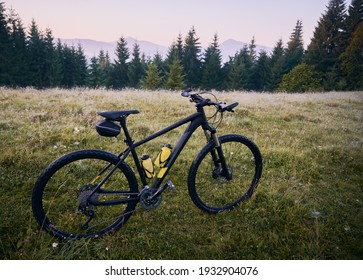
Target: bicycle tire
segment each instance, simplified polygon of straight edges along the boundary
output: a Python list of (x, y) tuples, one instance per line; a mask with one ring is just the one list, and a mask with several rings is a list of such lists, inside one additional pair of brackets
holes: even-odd
[(218, 213), (226, 210), (230, 210), (242, 202), (251, 197), (257, 185), (262, 174), (262, 156), (256, 144), (244, 136), (235, 134), (230, 134), (219, 137), (224, 156), (228, 167), (232, 173), (232, 179), (228, 180), (219, 173), (212, 160), (211, 151), (216, 148), (213, 141), (209, 142), (199, 153), (195, 158), (190, 168), (188, 178), (188, 189), (191, 199), (198, 208), (209, 213)]
[[(108, 206), (88, 206), (94, 213), (94, 217), (89, 223), (88, 228), (81, 229), (88, 217), (79, 210), (79, 205), (86, 203), (85, 198), (90, 192), (93, 186), (88, 183), (105, 167), (110, 163), (112, 167), (119, 163), (119, 158), (111, 153), (99, 150), (79, 150), (65, 155), (51, 163), (40, 175), (34, 187), (32, 194), (32, 208), (34, 216), (38, 224), (46, 231), (52, 235), (61, 239), (70, 239), (91, 238), (100, 237), (108, 233), (113, 232), (126, 223), (134, 211), (137, 201), (130, 201), (124, 204)], [(103, 190), (122, 191), (129, 192), (124, 198), (136, 196), (138, 192), (137, 181), (133, 171), (125, 162), (121, 162), (114, 173), (105, 183), (102, 187)], [(109, 199), (113, 195), (96, 193), (91, 199), (98, 201), (106, 198)]]

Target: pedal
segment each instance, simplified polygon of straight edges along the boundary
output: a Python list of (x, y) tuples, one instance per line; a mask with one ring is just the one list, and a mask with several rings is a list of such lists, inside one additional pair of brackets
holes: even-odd
[(165, 184), (169, 189), (170, 192), (175, 193), (176, 191), (175, 186), (172, 181), (168, 180)]

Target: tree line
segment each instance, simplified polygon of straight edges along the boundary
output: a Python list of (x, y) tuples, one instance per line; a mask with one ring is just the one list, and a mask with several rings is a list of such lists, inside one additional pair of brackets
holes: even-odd
[(102, 50), (88, 62), (81, 45), (69, 46), (55, 40), (50, 29), (41, 32), (34, 19), (26, 31), (19, 16), (12, 10), (7, 12), (4, 3), (0, 2), (0, 86), (45, 88), (54, 87), (70, 88), (79, 87), (121, 89), (125, 88), (164, 89), (178, 90), (187, 87), (211, 90), (225, 90), (301, 92), (331, 90), (363, 90), (363, 0), (353, 0), (348, 8), (344, 0), (331, 0), (319, 20), (310, 43), (306, 49), (304, 49), (302, 20), (298, 20), (286, 45), (279, 39), (270, 54), (263, 50), (257, 52), (254, 38), (226, 62), (222, 64), (222, 57), (217, 34), (213, 36), (212, 41), (206, 49), (202, 49), (195, 28), (191, 28), (184, 38), (181, 33), (170, 46), (165, 58), (158, 54), (151, 58), (145, 57), (136, 42), (129, 51), (125, 38), (121, 37), (116, 43), (115, 58), (112, 62), (108, 53)]

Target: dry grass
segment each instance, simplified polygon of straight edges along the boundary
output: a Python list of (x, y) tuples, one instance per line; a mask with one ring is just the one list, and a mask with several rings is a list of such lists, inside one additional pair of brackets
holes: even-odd
[[(0, 88), (0, 138), (2, 145), (0, 160), (0, 196), (2, 200), (0, 208), (0, 259), (235, 259), (363, 259), (363, 195), (362, 191), (363, 157), (363, 92), (306, 94), (215, 93), (219, 99), (229, 102), (237, 100), (240, 104), (235, 114), (226, 115), (218, 133), (240, 133), (254, 140), (261, 150), (264, 160), (264, 171), (261, 183), (253, 198), (233, 211), (215, 216), (204, 214), (194, 206), (188, 197), (186, 177), (190, 163), (204, 142), (201, 133), (196, 133), (178, 159), (169, 177), (177, 187), (176, 195), (165, 194), (161, 207), (152, 212), (137, 212), (122, 230), (101, 240), (60, 243), (55, 249), (52, 245), (56, 240), (39, 231), (31, 212), (30, 199), (32, 188), (38, 175), (47, 164), (64, 153), (83, 148), (100, 148), (116, 153), (124, 147), (123, 141), (103, 138), (97, 135), (93, 127), (99, 119), (96, 114), (97, 110), (139, 109), (141, 114), (127, 118), (134, 139), (138, 140), (195, 111), (191, 103), (176, 92), (114, 91), (77, 89), (71, 91), (58, 89), (42, 91), (32, 89), (12, 90)], [(146, 146), (139, 153), (156, 154), (162, 143), (175, 143), (183, 129), (170, 133)]]

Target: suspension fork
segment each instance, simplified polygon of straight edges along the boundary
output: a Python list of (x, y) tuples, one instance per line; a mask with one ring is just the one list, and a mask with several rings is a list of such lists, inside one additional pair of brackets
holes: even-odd
[(231, 171), (226, 162), (222, 147), (222, 146), (217, 135), (216, 130), (213, 126), (210, 131), (211, 131), (211, 136), (209, 136), (209, 134), (206, 129), (204, 132), (206, 136), (208, 142), (211, 138), (214, 143), (214, 145), (215, 149), (212, 149), (211, 152), (212, 159), (214, 163), (215, 169), (218, 170), (221, 166), (223, 176), (228, 180), (232, 180), (232, 175)]

